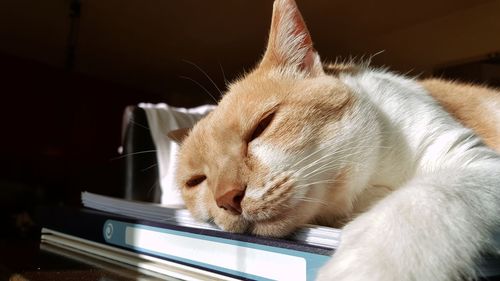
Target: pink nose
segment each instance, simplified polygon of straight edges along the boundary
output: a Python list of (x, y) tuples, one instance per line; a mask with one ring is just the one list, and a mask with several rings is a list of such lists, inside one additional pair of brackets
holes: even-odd
[(241, 202), (244, 196), (245, 191), (240, 189), (230, 189), (230, 190), (219, 196), (216, 199), (217, 206), (221, 208), (234, 214), (241, 214), (242, 211), (241, 206)]

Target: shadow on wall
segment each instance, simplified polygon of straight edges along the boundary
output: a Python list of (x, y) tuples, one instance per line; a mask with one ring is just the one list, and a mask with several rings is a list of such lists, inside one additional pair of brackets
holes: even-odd
[[(218, 0), (210, 1), (174, 1), (156, 0), (138, 1), (116, 0), (103, 1), (93, 0), (5, 0), (0, 2), (0, 85), (3, 107), (0, 111), (3, 132), (0, 143), (3, 150), (0, 165), (0, 213), (3, 220), (8, 220), (16, 230), (18, 221), (30, 224), (23, 212), (31, 212), (33, 206), (44, 203), (78, 205), (80, 191), (85, 190), (119, 197), (123, 192), (122, 160), (117, 158), (117, 149), (120, 144), (122, 111), (128, 105), (144, 102), (166, 102), (176, 106), (191, 106), (214, 102), (206, 90), (216, 97), (221, 95), (216, 88), (224, 91), (226, 82), (251, 69), (259, 59), (265, 47), (272, 9), (272, 0), (243, 1)], [(374, 58), (374, 65), (386, 65), (397, 71), (440, 75), (472, 81), (486, 81), (498, 86), (498, 57), (486, 57), (500, 50), (500, 23), (498, 16), (500, 0), (430, 0), (412, 1), (381, 0), (373, 3), (323, 0), (313, 1), (297, 0), (310, 29), (316, 48), (324, 60), (333, 61), (337, 57), (361, 56), (386, 51)]]

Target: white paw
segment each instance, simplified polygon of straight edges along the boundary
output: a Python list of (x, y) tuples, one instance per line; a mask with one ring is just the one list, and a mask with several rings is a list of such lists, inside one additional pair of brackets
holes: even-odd
[(405, 260), (397, 260), (396, 256), (391, 253), (391, 247), (386, 247), (385, 243), (381, 243), (382, 238), (385, 234), (371, 224), (366, 224), (360, 221), (354, 221), (343, 230), (341, 245), (332, 258), (320, 271), (316, 279), (322, 281), (330, 280), (341, 281), (345, 280), (354, 281), (363, 281), (367, 280), (374, 281), (406, 280), (405, 273)]
[(341, 281), (345, 280), (354, 281), (363, 281), (367, 280), (380, 281), (403, 280), (404, 279), (399, 278), (395, 270), (386, 270), (389, 268), (384, 268), (384, 265), (377, 260), (369, 260), (359, 256), (366, 254), (355, 250), (353, 251), (344, 251), (330, 260), (320, 271), (317, 277), (317, 281), (325, 281), (330, 280)]

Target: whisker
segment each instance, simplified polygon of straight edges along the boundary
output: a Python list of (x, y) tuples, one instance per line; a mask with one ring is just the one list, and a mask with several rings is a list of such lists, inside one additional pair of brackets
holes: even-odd
[(219, 91), (220, 95), (222, 95), (222, 92), (215, 82), (213, 80), (203, 69), (193, 62), (183, 59), (183, 61), (194, 66), (195, 67), (201, 72), (203, 73), (208, 80), (212, 83), (215, 88)]
[(312, 185), (316, 185), (330, 183), (334, 183), (345, 182), (341, 180), (321, 180), (323, 181), (319, 181), (308, 183), (295, 186), (296, 189), (307, 187)]
[[(293, 165), (290, 167), (292, 168), (299, 164), (300, 163), (308, 159), (312, 156), (313, 156), (322, 151), (329, 148), (328, 146), (324, 146), (324, 147), (319, 149), (297, 162)], [(325, 156), (328, 157), (328, 155), (333, 155), (336, 153), (340, 153), (354, 148), (355, 147), (351, 147), (350, 144), (346, 143), (344, 145), (339, 148), (331, 154), (328, 154), (324, 156), (321, 157), (324, 158)], [(357, 148), (364, 148), (361, 146), (357, 146)], [(379, 147), (381, 146), (377, 146), (375, 147)]]
[(147, 126), (143, 124), (136, 122), (132, 117), (129, 121), (130, 123), (142, 128), (147, 130), (150, 131), (150, 128)]
[[(330, 183), (334, 182), (338, 182), (341, 180), (333, 179), (323, 179), (325, 180), (320, 180), (313, 182), (305, 183), (308, 184), (312, 184), (324, 182), (328, 182)], [(310, 181), (308, 180), (310, 179), (298, 179), (300, 180), (296, 180), (295, 183), (306, 182)], [(300, 185), (294, 186), (296, 187), (302, 185), (301, 183)]]
[(347, 158), (353, 156), (354, 156), (358, 153), (352, 153), (354, 154), (347, 155), (341, 158), (337, 158), (332, 162), (328, 162), (316, 168), (312, 171), (307, 174), (301, 177), (308, 178), (319, 173), (319, 171), (323, 172), (329, 169), (336, 168), (342, 168), (346, 166), (346, 164), (350, 164), (359, 165), (360, 163), (352, 161), (344, 160)]
[(144, 172), (154, 167), (158, 166), (158, 163), (156, 163), (154, 164), (149, 166), (141, 170), (141, 172)]
[(110, 161), (114, 161), (117, 160), (130, 156), (138, 155), (142, 154), (151, 153), (155, 153), (158, 151), (156, 150), (147, 150), (143, 151), (133, 152), (118, 156), (110, 159)]
[(322, 205), (326, 206), (329, 204), (326, 201), (313, 198), (307, 197), (302, 197), (304, 198), (299, 197), (295, 197), (293, 198), (299, 201), (309, 202), (314, 203), (318, 203)]
[(179, 78), (185, 79), (190, 81), (194, 83), (204, 90), (215, 102), (216, 103), (218, 103), (218, 100), (213, 96), (211, 92), (206, 89), (202, 84), (191, 78), (186, 76), (179, 76)]
[(307, 160), (311, 157), (319, 153), (328, 147), (326, 147), (326, 146), (317, 150), (298, 161), (293, 164), (290, 168), (294, 168), (295, 167), (299, 164), (306, 160)]
[(161, 184), (159, 179), (157, 179), (153, 185), (148, 189), (147, 195), (150, 196), (153, 191), (154, 193), (155, 188), (159, 187), (160, 188), (161, 188)]
[(337, 152), (335, 152), (328, 154), (324, 155), (320, 158), (312, 162), (298, 170), (297, 173), (301, 173), (301, 172), (305, 171), (313, 166), (318, 164), (324, 162), (328, 161), (327, 164), (331, 163), (331, 159), (335, 154), (336, 156)]
[[(342, 160), (344, 161), (339, 161), (330, 165), (326, 166), (324, 165), (316, 169), (304, 176), (302, 176), (306, 179), (307, 179), (325, 171), (333, 169), (341, 168), (345, 168), (346, 166), (349, 170), (353, 168), (354, 167), (365, 167), (364, 163)], [(353, 164), (351, 165), (347, 165), (348, 164)]]
[[(324, 155), (312, 162), (298, 170), (297, 172), (302, 172), (300, 171), (305, 170), (319, 162), (326, 158), (328, 158), (338, 153), (336, 150), (335, 152), (328, 154)], [(291, 168), (295, 167), (296, 166), (304, 160), (305, 160), (315, 155), (323, 150), (327, 148), (328, 147), (324, 147), (320, 149), (311, 154), (294, 164)]]
[[(334, 157), (337, 153), (338, 154), (342, 153), (349, 150), (347, 149), (343, 149), (341, 150), (333, 151), (332, 153), (328, 154), (326, 154), (320, 158), (303, 167), (296, 172), (299, 173), (300, 173), (306, 170), (315, 165), (324, 161), (330, 161), (330, 158)], [(335, 160), (336, 162), (340, 159), (340, 160), (344, 159), (349, 156), (356, 155), (351, 153), (351, 154), (346, 155), (341, 158), (336, 158)], [(329, 162), (325, 164), (329, 164), (331, 162)], [(362, 153), (362, 151), (361, 151), (358, 153)]]
[(221, 63), (219, 62), (220, 69), (224, 80), (224, 83), (227, 85), (229, 82), (226, 77), (225, 72)]
[[(327, 146), (325, 146), (321, 148), (310, 154), (304, 158), (299, 161), (295, 163), (289, 168), (292, 168), (296, 166), (302, 162), (317, 154), (318, 153), (319, 153), (324, 150), (330, 148)], [(326, 155), (324, 156), (322, 156), (322, 158), (326, 156), (328, 156)], [(334, 153), (336, 153), (335, 151)]]
[[(310, 168), (310, 167), (322, 162), (323, 161), (328, 161), (330, 157), (334, 157), (336, 154), (340, 154), (347, 151), (352, 150), (355, 148), (357, 149), (372, 148), (385, 148), (387, 147), (379, 146), (358, 146), (356, 147), (350, 147), (342, 148), (332, 152), (333, 153), (326, 154), (314, 161), (296, 171), (296, 173), (300, 173)], [(309, 158), (310, 158), (310, 156), (314, 155), (323, 150), (325, 148), (322, 148), (318, 150), (297, 162), (289, 168), (292, 168), (298, 165), (296, 164), (303, 162), (304, 159)], [(336, 158), (335, 161), (338, 161), (339, 159), (343, 159), (347, 157), (354, 156), (364, 152), (363, 150), (359, 150), (357, 151), (352, 153), (344, 156), (341, 158)]]

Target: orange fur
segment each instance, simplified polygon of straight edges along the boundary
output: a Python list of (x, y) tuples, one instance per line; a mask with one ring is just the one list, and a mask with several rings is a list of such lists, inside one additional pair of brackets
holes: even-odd
[(473, 85), (447, 81), (438, 79), (427, 79), (420, 82), (442, 106), (448, 112), (464, 125), (474, 130), (483, 140), (487, 145), (500, 152), (500, 92), (489, 88)]

